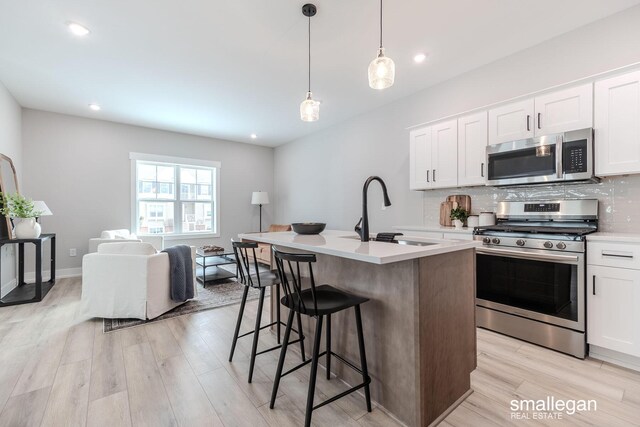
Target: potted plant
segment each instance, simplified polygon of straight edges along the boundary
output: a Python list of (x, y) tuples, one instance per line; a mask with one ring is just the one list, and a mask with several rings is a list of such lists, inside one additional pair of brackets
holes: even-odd
[(453, 221), (454, 226), (458, 229), (462, 228), (465, 222), (469, 216), (469, 212), (463, 208), (459, 207), (455, 207), (457, 208), (452, 209), (450, 215), (450, 217)]
[(0, 208), (0, 213), (11, 218), (16, 218), (21, 220), (14, 226), (15, 237), (20, 238), (39, 238), (41, 231), (41, 226), (36, 222), (36, 218), (40, 216), (42, 212), (35, 210), (33, 201), (18, 193), (10, 194), (0, 193), (0, 198), (2, 205)]

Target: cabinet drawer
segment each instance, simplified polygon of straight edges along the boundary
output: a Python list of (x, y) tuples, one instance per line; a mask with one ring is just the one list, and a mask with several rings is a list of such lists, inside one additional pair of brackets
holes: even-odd
[(588, 242), (587, 251), (587, 263), (590, 265), (596, 265), (634, 269), (640, 270), (640, 245), (636, 244), (601, 242)]

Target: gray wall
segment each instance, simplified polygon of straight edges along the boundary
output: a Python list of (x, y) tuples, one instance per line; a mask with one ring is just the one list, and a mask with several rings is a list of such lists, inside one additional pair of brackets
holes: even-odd
[[(21, 174), (22, 166), (21, 120), (21, 107), (0, 81), (0, 153), (1, 153), (11, 158), (19, 175)], [(3, 296), (11, 290), (15, 283), (12, 283), (15, 277), (15, 263), (14, 248), (11, 246), (4, 246), (0, 254), (2, 258), (2, 277), (0, 278), (2, 286), (1, 292)], [(19, 185), (24, 184), (19, 179)]]
[[(423, 223), (423, 193), (409, 191), (409, 148), (407, 127), (505, 100), (640, 61), (640, 10), (639, 6), (573, 31), (488, 65), (475, 70), (319, 133), (292, 142), (276, 149), (275, 185), (278, 196), (276, 215), (278, 222), (302, 220), (325, 220), (331, 228), (351, 229), (360, 215), (361, 185), (368, 175), (380, 175), (387, 181), (393, 206), (384, 212), (378, 209), (382, 201), (381, 192), (373, 188), (370, 199), (370, 220), (372, 231), (388, 230), (392, 225), (418, 225)], [(424, 192), (424, 202), (433, 201), (428, 192)], [(402, 70), (397, 71), (397, 84), (401, 84)], [(468, 189), (467, 193), (473, 196), (476, 189)], [(428, 62), (424, 67), (424, 72), (429, 73)]]
[[(43, 232), (56, 232), (58, 240), (57, 269), (80, 268), (82, 256), (87, 252), (89, 237), (97, 237), (104, 229), (130, 228), (131, 210), (130, 152), (136, 152), (198, 159), (221, 161), (221, 238), (166, 242), (171, 244), (184, 243), (197, 245), (216, 244), (229, 248), (229, 239), (241, 232), (258, 230), (258, 209), (250, 204), (251, 192), (258, 190), (269, 191), (271, 197), (275, 199), (273, 192), (273, 149), (254, 145), (219, 140), (34, 110), (24, 109), (23, 114), (23, 135), (24, 163), (22, 192), (35, 200), (44, 200), (54, 215), (41, 218)], [(263, 224), (272, 223), (271, 204), (263, 207)], [(78, 257), (69, 257), (69, 248), (77, 248)]]

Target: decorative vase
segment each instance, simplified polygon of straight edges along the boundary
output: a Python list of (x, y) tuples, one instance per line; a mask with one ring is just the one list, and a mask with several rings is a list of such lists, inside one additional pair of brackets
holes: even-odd
[(460, 220), (453, 220), (453, 224), (456, 229), (460, 229), (463, 228), (463, 222)]
[(21, 239), (34, 239), (39, 237), (41, 233), (41, 228), (40, 224), (36, 222), (35, 218), (23, 218), (15, 225), (14, 230), (16, 238)]

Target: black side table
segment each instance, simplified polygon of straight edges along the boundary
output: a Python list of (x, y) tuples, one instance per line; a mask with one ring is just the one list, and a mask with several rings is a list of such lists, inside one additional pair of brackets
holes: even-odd
[[(0, 307), (41, 301), (55, 284), (56, 235), (53, 233), (48, 234), (42, 234), (39, 238), (31, 239), (0, 239), (0, 251), (4, 245), (18, 244), (18, 284), (16, 288), (0, 300)], [(25, 243), (31, 243), (35, 245), (35, 282), (29, 284), (25, 283), (24, 275), (25, 253)], [(43, 283), (42, 276), (42, 267), (43, 245), (47, 240), (50, 241), (51, 248), (50, 271), (50, 279)], [(0, 261), (0, 278), (2, 273), (2, 264)]]

